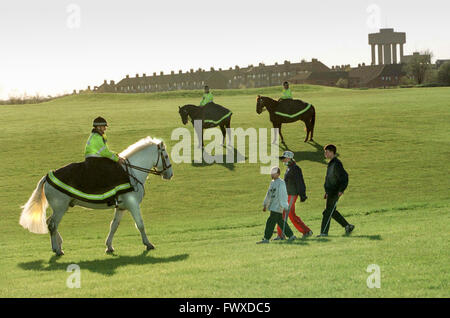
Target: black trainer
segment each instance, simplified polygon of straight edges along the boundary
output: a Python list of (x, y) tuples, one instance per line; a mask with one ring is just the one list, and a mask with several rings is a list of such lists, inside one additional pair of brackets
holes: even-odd
[(351, 224), (348, 224), (345, 228), (345, 232), (347, 235), (352, 234), (350, 233), (354, 230), (355, 226)]

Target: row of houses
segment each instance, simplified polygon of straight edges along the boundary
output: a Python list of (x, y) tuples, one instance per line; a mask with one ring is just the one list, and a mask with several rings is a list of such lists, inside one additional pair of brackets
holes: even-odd
[[(288, 60), (281, 64), (267, 65), (260, 63), (256, 66), (252, 65), (245, 67), (236, 66), (225, 70), (220, 68), (216, 70), (212, 67), (208, 70), (200, 69), (191, 69), (187, 72), (178, 71), (178, 73), (171, 71), (169, 75), (162, 72), (150, 75), (144, 74), (136, 74), (133, 78), (128, 75), (117, 83), (105, 80), (103, 84), (94, 87), (93, 92), (100, 92), (133, 93), (155, 92), (179, 90), (183, 90), (200, 89), (207, 85), (215, 89), (224, 89), (247, 88), (262, 87), (279, 85), (284, 81), (294, 77), (303, 72), (326, 72), (331, 70), (325, 65), (316, 59), (312, 59), (310, 62), (304, 61), (297, 63), (292, 63)], [(89, 86), (87, 90), (91, 90)]]
[(308, 62), (304, 60), (292, 64), (289, 60), (279, 64), (267, 65), (260, 63), (256, 66), (251, 65), (244, 67), (235, 66), (228, 69), (216, 69), (212, 67), (208, 70), (200, 69), (191, 69), (187, 72), (180, 71), (176, 72), (172, 71), (168, 75), (162, 72), (149, 75), (145, 74), (136, 74), (133, 78), (128, 75), (117, 83), (105, 80), (103, 84), (86, 90), (101, 93), (137, 93), (200, 89), (207, 85), (213, 89), (255, 88), (280, 85), (285, 81), (295, 84), (307, 84), (331, 86), (336, 86), (339, 80), (345, 80), (346, 86), (350, 88), (363, 87), (371, 88), (397, 86), (401, 83), (401, 78), (406, 75), (401, 64), (367, 65), (363, 63), (354, 68), (349, 65), (334, 66), (330, 68), (315, 58)]
[(398, 86), (401, 82), (401, 78), (406, 75), (401, 64), (379, 65), (373, 65), (367, 66), (362, 64), (357, 67), (347, 67), (344, 69), (332, 69), (331, 71), (323, 72), (303, 72), (290, 79), (290, 82), (294, 84), (308, 84), (330, 86), (336, 86), (339, 80), (346, 80), (346, 87), (351, 88), (372, 88), (381, 87)]

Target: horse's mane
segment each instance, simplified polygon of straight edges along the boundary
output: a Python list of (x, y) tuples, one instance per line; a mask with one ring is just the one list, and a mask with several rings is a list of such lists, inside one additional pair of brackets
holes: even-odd
[(147, 137), (143, 138), (135, 143), (131, 145), (124, 150), (118, 155), (123, 158), (128, 158), (130, 157), (137, 152), (151, 145), (157, 145), (161, 143), (162, 141), (158, 139), (147, 136)]
[(183, 109), (187, 109), (189, 108), (197, 110), (202, 108), (201, 107), (201, 106), (191, 104), (187, 104), (179, 108)]

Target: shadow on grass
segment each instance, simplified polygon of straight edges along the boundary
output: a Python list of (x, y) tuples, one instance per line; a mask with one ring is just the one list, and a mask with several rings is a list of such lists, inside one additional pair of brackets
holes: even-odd
[[(115, 274), (117, 268), (129, 265), (143, 265), (164, 263), (181, 261), (186, 260), (189, 256), (189, 254), (183, 254), (166, 257), (158, 258), (147, 255), (149, 251), (145, 251), (141, 254), (136, 256), (123, 256), (111, 255), (111, 258), (104, 259), (98, 260), (100, 259), (79, 262), (74, 264), (79, 266), (81, 270), (87, 269), (92, 272), (102, 274), (107, 276), (111, 276)], [(18, 264), (19, 267), (25, 270), (40, 271), (53, 271), (57, 270), (66, 271), (68, 266), (75, 263), (73, 262), (61, 262), (64, 256), (62, 257), (52, 256), (47, 264), (44, 260), (40, 260)]]
[(309, 244), (306, 239), (297, 239), (291, 242), (285, 241), (285, 240), (279, 243), (279, 244), (286, 245), (309, 245)]
[(345, 234), (341, 237), (354, 238), (359, 238), (373, 240), (382, 240), (381, 235), (345, 235)]
[[(247, 157), (243, 155), (235, 148), (230, 146), (226, 146), (226, 150), (220, 159), (220, 155), (219, 154), (220, 163), (214, 155), (208, 154), (205, 150), (200, 163), (194, 160), (191, 163), (193, 167), (204, 167), (211, 166), (216, 164), (221, 165), (225, 167), (230, 170), (234, 170), (236, 162), (246, 161)], [(206, 162), (205, 159), (206, 156), (210, 157), (208, 161), (213, 161), (210, 163)], [(228, 160), (233, 162), (227, 162), (227, 156), (227, 154), (229, 158), (232, 158), (232, 160)]]
[(294, 152), (294, 158), (297, 162), (306, 161), (310, 161), (317, 162), (323, 164), (327, 164), (324, 154), (323, 145), (321, 145), (314, 141), (310, 141), (306, 143), (305, 144), (305, 145), (309, 145), (313, 147), (315, 151), (295, 151), (289, 148), (288, 144), (284, 147), (280, 147), (283, 151), (285, 150), (289, 150), (293, 152)]

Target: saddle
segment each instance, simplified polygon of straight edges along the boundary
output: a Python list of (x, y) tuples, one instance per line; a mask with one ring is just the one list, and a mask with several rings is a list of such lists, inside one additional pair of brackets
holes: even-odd
[(62, 192), (76, 199), (92, 203), (106, 203), (109, 205), (117, 205), (117, 195), (134, 190), (130, 183), (129, 176), (119, 164), (107, 158), (87, 158), (84, 162), (72, 163), (54, 171), (50, 171), (46, 177), (47, 182)]

